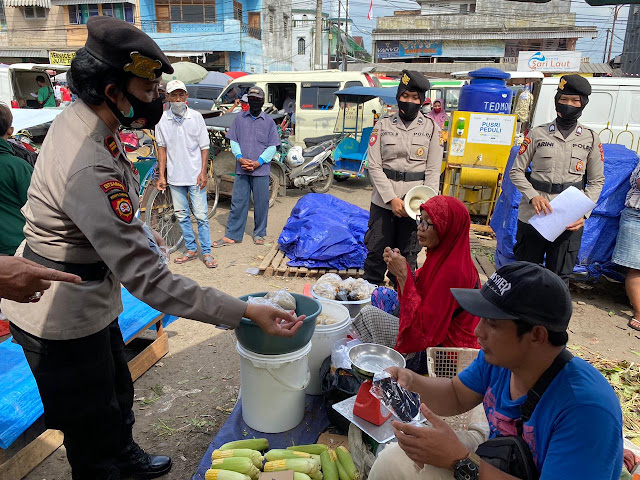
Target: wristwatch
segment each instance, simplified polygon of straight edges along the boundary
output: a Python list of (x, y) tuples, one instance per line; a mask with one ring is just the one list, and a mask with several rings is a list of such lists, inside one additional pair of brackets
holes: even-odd
[(479, 471), (481, 460), (479, 456), (474, 453), (469, 453), (469, 455), (465, 458), (456, 462), (454, 466), (454, 476), (455, 480), (478, 480), (479, 476)]

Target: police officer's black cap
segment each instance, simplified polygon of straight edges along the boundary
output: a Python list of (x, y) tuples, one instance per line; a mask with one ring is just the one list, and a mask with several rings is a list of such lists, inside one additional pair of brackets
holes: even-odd
[(405, 90), (417, 92), (419, 94), (421, 102), (423, 102), (427, 92), (430, 88), (430, 82), (422, 73), (415, 71), (403, 70), (400, 79), (397, 91), (396, 97), (398, 100)]
[(515, 320), (532, 325), (541, 325), (554, 332), (566, 332), (572, 313), (571, 295), (565, 283), (554, 273), (538, 264), (520, 261), (502, 267), (492, 274), (481, 290), (453, 288), (451, 292), (462, 308), (473, 315), (483, 318), (499, 320)]
[(87, 22), (88, 37), (85, 46), (88, 53), (113, 68), (125, 71), (142, 78), (153, 80), (163, 73), (173, 73), (173, 67), (166, 56), (155, 42), (145, 33), (127, 22), (108, 16), (93, 16)]
[(558, 89), (562, 94), (573, 95), (578, 95), (588, 97), (592, 91), (592, 87), (587, 79), (577, 74), (573, 74), (569, 75), (565, 75), (560, 78)]

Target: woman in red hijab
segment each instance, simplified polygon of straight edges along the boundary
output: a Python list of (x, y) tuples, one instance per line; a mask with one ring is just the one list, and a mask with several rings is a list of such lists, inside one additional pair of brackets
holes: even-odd
[(354, 325), (363, 341), (383, 344), (393, 347), (402, 354), (421, 352), (432, 346), (480, 348), (473, 332), (479, 319), (462, 310), (450, 292), (450, 288), (480, 288), (480, 283), (477, 271), (471, 257), (469, 237), (470, 219), (467, 209), (461, 201), (454, 197), (436, 196), (421, 205), (421, 215), (418, 219), (418, 240), (420, 245), (427, 248), (426, 262), (413, 276), (406, 260), (397, 250), (385, 249), (384, 256), (389, 271), (397, 277), (400, 306), (399, 319), (374, 307), (366, 307), (354, 320)]

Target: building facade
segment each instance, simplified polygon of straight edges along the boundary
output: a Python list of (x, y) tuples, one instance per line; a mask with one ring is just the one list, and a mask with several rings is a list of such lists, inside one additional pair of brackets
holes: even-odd
[(570, 12), (570, 2), (563, 0), (552, 0), (545, 4), (526, 3), (503, 0), (446, 0), (436, 3), (432, 0), (419, 0), (420, 10), (394, 12), (394, 17), (382, 17), (377, 19), (377, 25), (372, 34), (374, 59), (378, 62), (434, 63), (441, 62), (481, 61), (516, 63), (520, 51), (551, 50), (555, 51), (574, 50), (579, 38), (597, 36), (596, 27), (575, 26), (575, 13)]
[(106, 15), (117, 17), (134, 24), (150, 35), (173, 61), (184, 60), (197, 62), (209, 69), (255, 73), (292, 69), (291, 40), (291, 0), (127, 0), (120, 2), (109, 0), (84, 0), (91, 3), (77, 3), (83, 0), (4, 0), (0, 2), (0, 25), (0, 62), (10, 63), (25, 62), (47, 63), (51, 52), (73, 52), (85, 44), (87, 36), (86, 22), (91, 16)]
[(625, 37), (621, 61), (621, 68), (624, 74), (629, 75), (640, 75), (640, 5), (631, 5), (629, 8), (629, 13)]

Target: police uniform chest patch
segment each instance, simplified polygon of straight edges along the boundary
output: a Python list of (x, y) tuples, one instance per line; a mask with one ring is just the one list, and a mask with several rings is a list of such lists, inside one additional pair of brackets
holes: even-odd
[(133, 216), (133, 205), (131, 200), (128, 194), (121, 191), (119, 191), (108, 195), (109, 202), (116, 216), (129, 225), (131, 223)]
[(584, 162), (581, 160), (577, 162), (575, 167), (576, 171), (582, 171), (584, 167)]
[(555, 128), (556, 129), (554, 124), (550, 124), (549, 127), (549, 132), (551, 133), (555, 132)]
[(416, 151), (416, 155), (419, 157), (422, 157), (425, 151), (423, 147), (419, 147)]
[(582, 133), (582, 129), (583, 130), (581, 126), (578, 126), (576, 130), (576, 134), (579, 135), (583, 134)]
[(105, 145), (107, 149), (108, 149), (113, 158), (117, 158), (119, 156), (120, 152), (119, 148), (115, 139), (114, 136), (109, 136), (105, 138)]

